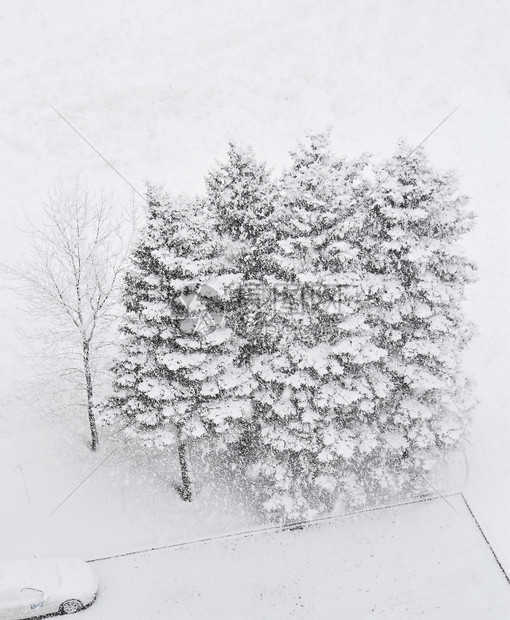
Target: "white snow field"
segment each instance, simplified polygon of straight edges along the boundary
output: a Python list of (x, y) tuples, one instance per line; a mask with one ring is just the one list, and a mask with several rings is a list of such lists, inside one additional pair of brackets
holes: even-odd
[[(123, 439), (120, 435), (103, 436), (101, 450), (95, 455), (86, 446), (86, 423), (82, 425), (76, 418), (67, 422), (47, 420), (43, 423), (38, 418), (34, 429), (21, 424), (4, 426), (5, 433), (0, 439), (0, 560), (10, 560), (37, 555), (41, 557), (96, 557), (164, 544), (176, 540), (183, 540), (243, 529), (253, 525), (253, 517), (249, 518), (238, 501), (226, 486), (219, 483), (213, 488), (206, 484), (198, 486), (197, 496), (191, 504), (182, 501), (172, 485), (178, 480), (176, 459), (144, 453), (128, 442), (118, 447)], [(55, 508), (78, 486), (76, 491), (52, 514)], [(106, 456), (119, 447), (102, 465)], [(99, 464), (98, 470), (88, 477)]]
[[(308, 618), (314, 620), (343, 617), (406, 620), (413, 618), (454, 620), (507, 619), (510, 613), (510, 587), (459, 495), (443, 498), (344, 516), (303, 530), (257, 534), (132, 555), (91, 563), (100, 579), (100, 594), (96, 603), (79, 617), (102, 620), (139, 618), (220, 619)], [(9, 424), (0, 442), (0, 558), (73, 556), (92, 559), (260, 528), (227, 488), (204, 486), (192, 504), (183, 503), (170, 485), (176, 464), (164, 459), (147, 460), (129, 442), (121, 447), (50, 517), (52, 511), (118, 444), (118, 437), (105, 438), (100, 453), (93, 455), (85, 446), (86, 426), (76, 421), (38, 420), (34, 429), (18, 422)]]
[(338, 518), (303, 530), (256, 534), (244, 538), (206, 542), (179, 548), (158, 550), (91, 563), (99, 577), (101, 589), (96, 603), (80, 615), (85, 619), (94, 620), (157, 618), (228, 620), (277, 620), (288, 618), (313, 620), (366, 619), (410, 620), (417, 617), (432, 620), (507, 620), (510, 615), (510, 587), (459, 496), (449, 497), (458, 514), (442, 498)]

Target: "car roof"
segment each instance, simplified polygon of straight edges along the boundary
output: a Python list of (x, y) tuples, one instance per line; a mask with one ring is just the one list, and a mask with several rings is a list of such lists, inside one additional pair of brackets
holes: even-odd
[(25, 560), (17, 560), (4, 562), (0, 562), (0, 592), (3, 592), (2, 599), (9, 592), (16, 592), (23, 588), (33, 588), (45, 591), (52, 590), (59, 587), (60, 583), (60, 576), (57, 564), (51, 560), (29, 559)]

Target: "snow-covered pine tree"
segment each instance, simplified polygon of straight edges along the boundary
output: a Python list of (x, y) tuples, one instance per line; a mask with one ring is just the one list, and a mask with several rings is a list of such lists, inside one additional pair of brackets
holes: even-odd
[(273, 227), (273, 216), (276, 188), (271, 176), (271, 171), (263, 164), (257, 162), (252, 149), (245, 149), (230, 143), (226, 162), (213, 169), (206, 178), (207, 195), (215, 212), (219, 235), (226, 235), (235, 249), (237, 271), (243, 274), (244, 281), (259, 280), (272, 268), (266, 263), (271, 257), (271, 250), (275, 242), (275, 231)]
[[(215, 167), (206, 178), (207, 196), (217, 216), (218, 233), (231, 249), (231, 262), (235, 271), (242, 275), (235, 299), (229, 307), (227, 321), (243, 343), (236, 361), (239, 366), (252, 372), (251, 362), (254, 357), (263, 353), (274, 353), (278, 339), (268, 327), (275, 327), (267, 316), (271, 316), (270, 293), (275, 274), (278, 269), (274, 261), (279, 229), (275, 220), (274, 208), (278, 198), (276, 185), (268, 168), (257, 161), (252, 150), (230, 144), (226, 161)], [(245, 470), (249, 463), (265, 458), (260, 449), (260, 426), (258, 420), (262, 414), (257, 399), (252, 399), (253, 417), (236, 447), (235, 457)]]
[(228, 152), (227, 161), (211, 171), (206, 180), (208, 198), (217, 215), (218, 233), (223, 236), (224, 243), (231, 248), (231, 262), (235, 271), (242, 275), (235, 299), (235, 303), (231, 304), (228, 319), (229, 323), (243, 340), (238, 363), (248, 367), (253, 355), (271, 347), (271, 337), (265, 328), (267, 324), (266, 315), (269, 309), (271, 280), (277, 268), (274, 262), (274, 251), (278, 238), (279, 229), (275, 221), (274, 207), (277, 200), (277, 188), (270, 171), (264, 164), (257, 162), (251, 149), (244, 149), (231, 144)]
[(473, 279), (474, 267), (463, 255), (458, 244), (462, 237), (473, 225), (473, 216), (466, 208), (466, 197), (459, 194), (453, 174), (436, 172), (430, 166), (422, 150), (413, 151), (401, 145), (396, 155), (378, 172), (366, 197), (369, 213), (361, 246), (367, 294), (367, 312), (375, 343), (387, 353), (376, 366), (370, 379), (374, 394), (374, 419), (381, 439), (361, 470), (352, 474), (351, 487), (361, 489), (360, 502), (368, 495), (390, 497), (399, 492), (411, 492), (428, 487), (425, 480), (436, 461), (457, 445), (465, 433), (472, 404), (472, 390), (461, 369), (461, 353), (469, 339), (471, 329), (464, 316), (462, 306), (465, 285)]
[(292, 154), (292, 165), (282, 178), (279, 205), (275, 222), (279, 229), (279, 239), (273, 260), (277, 267), (275, 285), (280, 286), (280, 297), (267, 318), (278, 336), (272, 350), (253, 357), (252, 366), (260, 385), (253, 395), (261, 445), (259, 462), (251, 469), (263, 483), (261, 487), (266, 509), (276, 517), (293, 518), (312, 516), (329, 509), (342, 486), (338, 483), (346, 473), (358, 469), (364, 456), (374, 446), (374, 433), (371, 423), (361, 430), (358, 412), (372, 412), (371, 390), (367, 377), (369, 367), (384, 355), (384, 351), (373, 345), (369, 326), (364, 319), (364, 296), (358, 254), (359, 238), (363, 230), (364, 212), (353, 198), (351, 186), (358, 168), (333, 157), (327, 135), (312, 136)]
[(150, 188), (147, 193), (148, 219), (139, 243), (132, 256), (131, 266), (126, 275), (124, 296), (125, 316), (121, 331), (123, 335), (122, 354), (115, 367), (115, 396), (111, 399), (110, 408), (114, 416), (124, 418), (130, 431), (143, 442), (163, 449), (169, 446), (177, 447), (182, 479), (182, 497), (189, 501), (192, 495), (190, 466), (188, 459), (190, 439), (212, 439), (217, 447), (236, 440), (250, 414), (250, 403), (247, 397), (251, 389), (250, 374), (232, 363), (238, 357), (239, 339), (224, 323), (225, 302), (238, 277), (230, 269), (228, 249), (216, 233), (215, 217), (206, 201), (171, 198), (158, 189)]

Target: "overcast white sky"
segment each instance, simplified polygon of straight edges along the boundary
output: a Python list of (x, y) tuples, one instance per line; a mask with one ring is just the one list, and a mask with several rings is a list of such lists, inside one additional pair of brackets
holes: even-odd
[[(24, 211), (36, 218), (45, 195), (56, 178), (67, 179), (79, 175), (93, 186), (104, 186), (126, 200), (131, 191), (51, 109), (52, 104), (141, 192), (146, 179), (163, 184), (171, 191), (194, 193), (202, 189), (202, 178), (215, 159), (223, 157), (229, 140), (253, 145), (258, 155), (278, 167), (285, 163), (287, 151), (307, 132), (331, 128), (335, 149), (346, 156), (370, 150), (380, 156), (389, 155), (400, 137), (415, 146), (459, 103), (463, 105), (425, 144), (436, 164), (457, 169), (479, 219), (477, 229), (470, 238), (469, 250), (480, 266), (480, 282), (470, 290), (468, 310), (480, 329), (467, 361), (476, 376), (481, 404), (477, 415), (472, 474), (478, 499), (499, 539), (508, 520), (508, 500), (503, 501), (496, 487), (508, 482), (510, 463), (505, 444), (509, 435), (507, 383), (510, 367), (508, 353), (510, 190), (510, 5), (507, 1), (441, 0), (368, 2), (329, 0), (214, 1), (196, 0), (0, 0), (0, 260), (15, 262), (26, 240), (19, 229)], [(5, 390), (13, 375), (14, 316), (6, 294), (0, 301), (0, 382)]]

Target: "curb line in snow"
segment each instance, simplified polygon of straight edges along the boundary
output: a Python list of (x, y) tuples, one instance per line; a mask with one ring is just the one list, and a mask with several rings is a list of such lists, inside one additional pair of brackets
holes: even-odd
[(460, 496), (461, 496), (469, 512), (482, 536), (489, 548), (492, 554), (505, 578), (510, 585), (510, 579), (502, 563), (498, 557), (493, 547), (475, 515), (471, 507), (466, 498), (462, 492), (460, 492)]
[[(162, 550), (181, 548), (210, 542), (220, 540), (239, 539), (256, 535), (262, 533), (291, 531), (297, 529), (302, 529), (306, 526), (319, 524), (325, 522), (359, 514), (377, 511), (450, 497), (461, 495), (467, 504), (462, 492), (456, 492), (439, 496), (430, 494), (419, 496), (408, 501), (374, 507), (365, 509), (306, 520), (280, 525), (269, 526), (233, 533), (219, 535), (193, 540), (123, 553), (86, 560), (90, 563), (103, 561)], [(508, 582), (508, 577), (492, 548), (488, 542), (471, 510), (468, 505), (468, 508), (483, 536), (491, 550), (505, 576)]]

